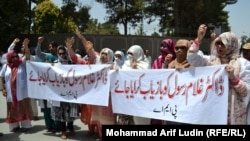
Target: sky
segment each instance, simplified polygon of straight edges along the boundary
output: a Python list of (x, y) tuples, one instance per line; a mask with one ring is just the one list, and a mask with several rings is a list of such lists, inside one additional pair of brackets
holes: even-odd
[[(250, 0), (237, 0), (239, 1), (235, 4), (231, 5), (227, 5), (224, 10), (229, 12), (229, 26), (231, 27), (231, 31), (236, 34), (239, 38), (244, 35), (250, 37)], [(105, 8), (100, 4), (96, 2), (94, 1), (96, 0), (80, 0), (78, 1), (82, 3), (82, 5), (87, 5), (91, 7), (90, 12), (91, 18), (98, 19), (98, 22), (102, 23), (106, 20), (103, 19), (107, 16), (106, 13)], [(144, 24), (143, 28), (145, 33), (148, 35), (150, 35), (155, 31), (157, 31), (157, 23), (151, 23), (150, 25), (146, 24)], [(62, 0), (51, 0), (53, 3), (59, 7), (63, 6), (62, 5)], [(121, 34), (125, 33), (124, 32), (123, 26), (118, 26)], [(131, 33), (132, 34), (136, 31), (131, 28), (130, 27), (128, 32), (129, 34)]]

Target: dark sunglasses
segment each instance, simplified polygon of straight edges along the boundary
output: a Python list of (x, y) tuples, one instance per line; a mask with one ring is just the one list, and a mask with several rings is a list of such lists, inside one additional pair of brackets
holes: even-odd
[(127, 54), (133, 55), (133, 53), (129, 52)]
[(176, 46), (175, 49), (177, 52), (179, 49), (184, 50), (188, 48), (185, 46)]
[(61, 56), (62, 55), (65, 55), (65, 53), (57, 53)]
[(12, 58), (19, 58), (17, 57), (19, 56), (15, 55), (10, 58), (14, 59)]
[(167, 43), (163, 42), (163, 44), (162, 42), (160, 46), (164, 48), (170, 48), (170, 47)]
[(117, 57), (121, 58), (121, 55), (117, 54), (114, 56)]
[(219, 45), (224, 46), (223, 42), (221, 41), (217, 41), (216, 40), (215, 45)]

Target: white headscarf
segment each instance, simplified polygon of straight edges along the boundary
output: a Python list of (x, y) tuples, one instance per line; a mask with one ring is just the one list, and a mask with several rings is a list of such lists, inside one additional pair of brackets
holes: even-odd
[[(137, 45), (134, 45), (130, 47), (127, 52), (128, 53), (127, 57), (128, 55), (128, 61), (127, 59), (122, 67), (122, 69), (126, 69), (130, 68), (131, 69), (130, 65), (132, 60), (136, 61), (137, 63), (137, 69), (150, 69), (151, 66), (149, 66), (148, 62), (145, 61), (144, 56), (144, 52), (141, 46)], [(134, 54), (132, 55), (128, 54), (130, 53)]]
[(7, 53), (4, 53), (1, 58), (1, 61), (2, 65), (6, 64), (7, 62)]
[[(100, 55), (103, 53), (107, 53), (108, 60), (109, 61), (104, 64), (113, 64), (113, 59), (114, 55), (112, 50), (108, 48), (103, 48), (100, 53)], [(101, 61), (101, 60), (100, 59), (100, 61)]]
[(118, 58), (114, 57), (115, 59), (114, 60), (114, 64), (120, 68), (121, 68), (124, 63), (125, 59), (124, 53), (123, 52), (118, 50), (118, 51), (115, 52), (115, 55), (120, 55), (121, 57), (121, 59), (116, 59)]
[[(63, 46), (64, 45), (59, 45), (57, 48), (58, 62), (62, 64), (72, 64), (72, 61), (69, 54), (67, 47)], [(65, 51), (66, 59), (63, 58), (58, 54), (60, 49), (63, 49)]]

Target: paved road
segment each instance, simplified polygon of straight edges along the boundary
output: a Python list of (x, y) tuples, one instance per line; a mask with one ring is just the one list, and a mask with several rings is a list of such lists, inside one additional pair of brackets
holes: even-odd
[[(55, 134), (49, 133), (46, 132), (44, 122), (43, 115), (44, 114), (39, 111), (39, 118), (41, 118), (37, 121), (32, 121), (32, 123), (33, 127), (28, 131), (25, 133), (18, 132), (14, 133), (11, 132), (10, 133), (8, 124), (5, 122), (6, 118), (6, 101), (5, 97), (3, 97), (1, 91), (0, 94), (0, 132), (1, 132), (5, 135), (1, 136), (0, 137), (0, 141), (60, 141), (64, 140), (60, 138), (60, 133)], [(87, 132), (87, 126), (83, 124), (80, 120), (81, 119), (77, 119), (74, 123), (74, 129), (75, 127), (76, 135), (74, 136), (70, 136), (65, 140), (68, 141), (95, 141), (95, 138), (93, 137), (88, 137), (86, 136)]]

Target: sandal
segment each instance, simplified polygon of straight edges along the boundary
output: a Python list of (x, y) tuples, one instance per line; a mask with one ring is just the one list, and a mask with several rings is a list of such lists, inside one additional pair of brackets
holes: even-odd
[(10, 131), (12, 132), (16, 132), (21, 128), (19, 126), (14, 128)]
[(72, 130), (68, 133), (71, 135), (75, 135), (75, 131), (73, 130)]
[(102, 141), (102, 139), (101, 138), (97, 138), (96, 141)]
[(95, 136), (95, 132), (93, 132), (89, 131), (86, 135), (87, 137), (91, 137)]
[(61, 137), (63, 139), (67, 139), (66, 132), (62, 132)]
[(51, 132), (54, 133), (58, 132), (56, 129), (52, 128)]
[(24, 132), (28, 131), (28, 128), (20, 128), (22, 129), (19, 131)]
[(47, 127), (46, 132), (52, 132), (52, 128), (48, 128)]

